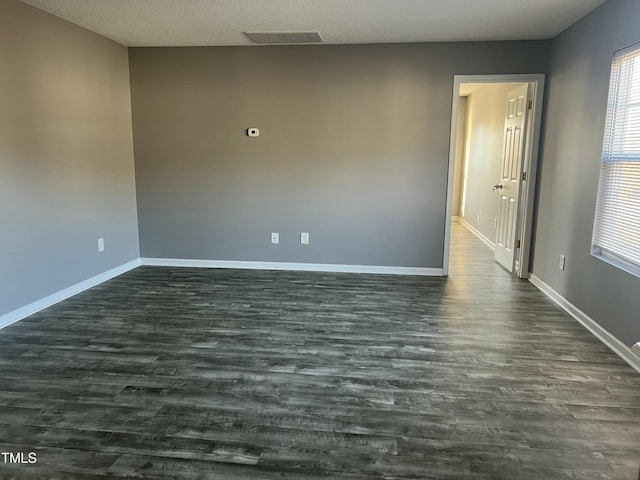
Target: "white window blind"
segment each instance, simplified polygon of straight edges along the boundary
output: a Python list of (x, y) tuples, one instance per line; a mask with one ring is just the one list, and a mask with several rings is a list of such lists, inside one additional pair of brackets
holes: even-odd
[(640, 274), (640, 45), (617, 55), (614, 59), (612, 66), (608, 104), (596, 214), (592, 243), (593, 253), (635, 274)]

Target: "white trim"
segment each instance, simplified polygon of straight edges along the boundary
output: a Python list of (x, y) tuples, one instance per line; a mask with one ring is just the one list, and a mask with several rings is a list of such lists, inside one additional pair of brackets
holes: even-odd
[(469, 230), (473, 234), (492, 250), (495, 251), (495, 243), (492, 241), (473, 226), (469, 223), (462, 217), (458, 217), (459, 223)]
[(452, 216), (451, 219), (452, 222), (459, 222), (459, 221), (461, 217), (456, 215), (457, 216)]
[(640, 266), (626, 260), (599, 247), (593, 246), (592, 248), (591, 255), (596, 258), (627, 273), (636, 277), (640, 277)]
[(4, 315), (0, 316), (0, 329), (14, 323), (40, 311), (73, 296), (95, 286), (138, 267), (141, 263), (139, 258), (112, 269), (50, 295), (37, 301), (15, 310)]
[(637, 371), (640, 373), (640, 357), (635, 354), (630, 347), (626, 345), (606, 330), (593, 319), (573, 304), (534, 274), (531, 274), (529, 281), (568, 313), (615, 353)]
[(453, 196), (456, 154), (458, 113), (460, 82), (454, 77), (450, 134), (450, 139), (448, 165), (448, 174), (446, 196), (444, 235), (443, 262), (443, 275), (448, 276), (449, 270), (450, 243), (451, 239), (451, 224), (453, 204)]
[(545, 75), (539, 75), (537, 80), (530, 83), (530, 98), (533, 103), (532, 120), (527, 127), (527, 143), (525, 154), (525, 164), (521, 167), (527, 175), (527, 180), (522, 183), (520, 205), (521, 216), (518, 235), (521, 241), (521, 245), (517, 260), (521, 266), (526, 266), (517, 272), (518, 277), (528, 279), (530, 275), (529, 267), (533, 230), (533, 213), (535, 201), (537, 172), (539, 156), (539, 150), (542, 122), (542, 116), (545, 81)]
[(155, 258), (141, 258), (141, 264), (147, 266), (159, 266), (203, 268), (247, 269), (266, 270), (303, 271), (345, 273), (357, 273), (403, 275), (436, 276), (442, 276), (442, 269), (434, 268), (400, 267), (363, 265), (327, 264), (305, 263), (274, 262), (211, 260), (185, 259)]
[[(455, 159), (457, 121), (458, 113), (458, 103), (457, 98), (461, 83), (527, 83), (532, 84), (536, 87), (532, 90), (533, 110), (533, 126), (528, 144), (529, 167), (527, 181), (522, 183), (526, 192), (521, 192), (528, 201), (522, 202), (519, 208), (522, 213), (520, 217), (522, 226), (520, 239), (522, 245), (519, 256), (520, 265), (528, 265), (528, 261), (533, 217), (533, 199), (535, 195), (539, 144), (541, 128), (541, 121), (545, 74), (507, 74), (505, 75), (454, 75), (450, 133), (447, 192), (445, 222), (443, 260), (443, 275), (448, 275), (449, 269), (451, 229)], [(521, 268), (517, 275), (522, 278), (527, 278), (529, 273), (527, 268)]]
[(150, 258), (139, 258), (57, 292), (25, 306), (0, 316), (0, 329), (12, 324), (64, 300), (142, 265), (203, 268), (253, 269), (266, 270), (274, 270), (357, 273), (399, 275), (442, 276), (442, 269), (432, 268), (399, 267), (359, 265), (321, 264), (227, 261), (178, 259)]
[(637, 50), (640, 49), (640, 42), (636, 42), (634, 43), (614, 52), (614, 59), (628, 54)]

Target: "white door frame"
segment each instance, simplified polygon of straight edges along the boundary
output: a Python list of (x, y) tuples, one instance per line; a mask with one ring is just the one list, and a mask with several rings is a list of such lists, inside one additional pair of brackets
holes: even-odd
[(518, 252), (516, 259), (519, 263), (518, 277), (529, 279), (529, 261), (533, 223), (533, 211), (538, 161), (545, 78), (545, 74), (507, 74), (503, 75), (454, 75), (450, 138), (446, 208), (443, 265), (443, 275), (447, 276), (449, 272), (450, 246), (455, 162), (456, 154), (456, 141), (459, 91), (461, 83), (530, 83), (530, 97), (532, 101), (532, 120), (528, 125), (524, 159), (522, 169), (527, 175), (526, 181), (522, 182), (520, 195), (517, 238), (521, 240), (521, 247)]

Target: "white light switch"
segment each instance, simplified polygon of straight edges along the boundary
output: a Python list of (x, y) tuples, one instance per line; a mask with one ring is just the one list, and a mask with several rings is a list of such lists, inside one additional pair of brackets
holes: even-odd
[(302, 232), (300, 235), (300, 241), (302, 245), (306, 245), (309, 244), (309, 233), (305, 232)]
[(565, 266), (566, 258), (564, 255), (560, 255), (559, 265), (559, 269), (563, 271), (565, 270)]
[(271, 235), (271, 243), (274, 244), (279, 244), (279, 233), (275, 232), (272, 232)]
[(250, 137), (259, 137), (259, 129), (257, 128), (248, 128), (247, 131), (247, 135)]
[(98, 241), (98, 252), (103, 252), (105, 248), (104, 245), (104, 240), (103, 238), (99, 238)]

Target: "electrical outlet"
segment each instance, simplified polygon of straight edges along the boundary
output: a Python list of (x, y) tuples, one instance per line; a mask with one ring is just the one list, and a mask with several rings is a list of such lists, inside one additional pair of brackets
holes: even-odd
[(302, 245), (308, 245), (309, 243), (309, 233), (305, 232), (302, 232), (300, 235), (300, 241)]
[(98, 241), (98, 252), (103, 252), (105, 248), (104, 243), (104, 238), (99, 238)]
[(566, 259), (565, 255), (560, 255), (559, 265), (559, 269), (563, 271), (565, 270), (565, 267)]
[(279, 244), (279, 233), (275, 232), (272, 232), (271, 235), (271, 243), (274, 244)]
[(494, 218), (493, 224), (494, 228), (497, 228), (498, 220), (497, 218)]

